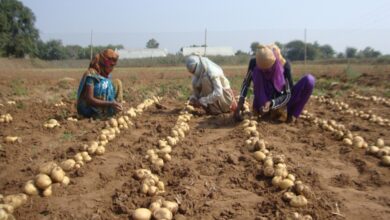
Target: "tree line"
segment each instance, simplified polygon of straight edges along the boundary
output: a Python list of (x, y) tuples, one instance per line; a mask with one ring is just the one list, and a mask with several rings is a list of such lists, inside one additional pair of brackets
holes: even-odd
[[(16, 57), (21, 58), (29, 56), (47, 60), (78, 59), (90, 59), (91, 50), (90, 46), (83, 47), (78, 45), (63, 45), (62, 40), (50, 40), (45, 42), (40, 39), (39, 32), (34, 26), (36, 19), (34, 13), (27, 7), (17, 0), (0, 0), (0, 56), (5, 57)], [(306, 59), (311, 60), (337, 58), (376, 58), (381, 56), (381, 53), (370, 47), (361, 50), (351, 47), (346, 48), (345, 52), (341, 53), (337, 53), (331, 46), (327, 44), (321, 45), (317, 42), (305, 44), (303, 41), (295, 40), (284, 44), (276, 42), (284, 56), (292, 61), (305, 59), (305, 46), (306, 48)], [(107, 48), (112, 48), (123, 49), (123, 45), (108, 45), (104, 46), (93, 46), (94, 53)], [(146, 48), (159, 48), (159, 43), (154, 39), (150, 39), (146, 44)], [(250, 46), (252, 54), (256, 51), (259, 42), (253, 42)], [(252, 55), (239, 50), (235, 55)]]

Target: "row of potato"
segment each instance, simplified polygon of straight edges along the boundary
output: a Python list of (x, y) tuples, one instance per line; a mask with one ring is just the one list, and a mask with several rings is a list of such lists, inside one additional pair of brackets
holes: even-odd
[[(258, 161), (262, 163), (263, 167), (262, 171), (264, 176), (272, 178), (272, 185), (277, 187), (285, 191), (282, 197), (283, 200), (287, 202), (293, 207), (302, 207), (307, 206), (308, 202), (307, 198), (312, 198), (312, 193), (310, 188), (301, 181), (296, 179), (296, 178), (293, 174), (288, 172), (287, 167), (285, 163), (285, 159), (284, 155), (273, 155), (267, 148), (268, 143), (263, 139), (259, 139), (259, 133), (257, 130), (257, 121), (245, 119), (242, 124), (244, 131), (249, 137), (245, 142), (245, 144), (249, 151), (253, 153), (254, 158)], [(307, 219), (311, 219), (311, 215), (306, 215), (302, 218)]]
[(363, 96), (358, 94), (354, 92), (352, 92), (349, 96), (349, 97), (361, 100), (370, 101), (372, 101), (377, 104), (383, 104), (389, 107), (390, 107), (390, 99), (384, 98), (385, 97), (373, 96)]
[(370, 110), (367, 112), (361, 110), (359, 111), (355, 109), (350, 108), (349, 105), (344, 102), (340, 101), (337, 101), (330, 98), (327, 98), (323, 96), (313, 96), (313, 98), (317, 100), (321, 103), (324, 103), (332, 106), (342, 113), (351, 115), (362, 118), (362, 119), (367, 120), (370, 122), (372, 122), (382, 126), (390, 127), (390, 119), (384, 118), (379, 116), (375, 114)]
[[(172, 151), (172, 147), (176, 146), (179, 142), (185, 138), (185, 134), (189, 131), (190, 128), (188, 124), (193, 115), (187, 111), (194, 111), (194, 108), (187, 103), (185, 108), (179, 115), (175, 125), (171, 130), (171, 135), (158, 141), (158, 149), (148, 149), (145, 158), (154, 165), (160, 168), (164, 166), (165, 163), (171, 160), (170, 154)], [(138, 208), (133, 212), (132, 217), (135, 220), (148, 220), (152, 219), (161, 220), (171, 220), (176, 212), (178, 212), (179, 204), (173, 201), (168, 201), (158, 196), (150, 205), (149, 208)], [(142, 182), (140, 190), (141, 193), (146, 194), (150, 196), (154, 196), (162, 194), (165, 192), (165, 186), (163, 182), (159, 180), (158, 176), (151, 173), (151, 171), (147, 169), (138, 169), (135, 173), (135, 178)]]
[[(4, 196), (0, 196), (0, 220), (7, 220), (13, 218), (12, 214), (14, 210), (27, 202), (29, 196), (39, 195), (42, 196), (47, 197), (52, 195), (52, 184), (58, 184), (62, 186), (67, 186), (70, 182), (70, 178), (66, 176), (66, 172), (79, 169), (86, 163), (90, 162), (92, 160), (92, 156), (97, 156), (105, 154), (105, 147), (109, 141), (113, 140), (120, 133), (120, 129), (128, 129), (132, 124), (130, 117), (136, 117), (136, 115), (130, 116), (127, 111), (124, 115), (117, 118), (112, 118), (107, 122), (105, 127), (101, 131), (97, 141), (92, 141), (81, 148), (81, 151), (74, 155), (74, 157), (62, 161), (59, 165), (53, 161), (42, 164), (38, 169), (38, 173), (33, 180), (30, 180), (26, 182), (23, 189), (23, 193)], [(153, 99), (147, 99), (142, 103), (137, 106), (136, 110), (137, 114), (141, 114), (145, 109), (154, 103), (159, 102), (161, 98), (153, 97)], [(48, 121), (48, 123), (59, 123), (53, 119)]]
[(342, 124), (338, 123), (334, 120), (326, 120), (316, 117), (312, 114), (305, 110), (300, 117), (308, 121), (314, 125), (319, 127), (324, 130), (331, 132), (333, 136), (336, 140), (342, 141), (345, 145), (350, 146), (354, 146), (352, 147), (366, 149), (367, 154), (374, 155), (381, 159), (381, 163), (386, 166), (390, 166), (390, 146), (386, 146), (384, 141), (382, 138), (378, 138), (374, 144), (369, 145), (365, 139), (361, 136), (353, 133)]
[(13, 116), (12, 118), (11, 114), (7, 113), (8, 114), (4, 114), (0, 115), (0, 123), (9, 123), (13, 121)]

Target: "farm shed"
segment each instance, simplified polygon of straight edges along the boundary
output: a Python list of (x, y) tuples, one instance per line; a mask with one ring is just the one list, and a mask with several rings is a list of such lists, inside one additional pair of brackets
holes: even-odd
[[(209, 56), (234, 56), (234, 51), (232, 47), (207, 47), (206, 50), (206, 55)], [(187, 56), (193, 54), (195, 54), (204, 55), (205, 51), (205, 47), (183, 47), (182, 52), (183, 56)]]
[(142, 58), (161, 57), (165, 57), (169, 54), (168, 53), (167, 49), (162, 49), (156, 48), (158, 49), (123, 49), (117, 50), (117, 51), (119, 55), (119, 59), (127, 59)]

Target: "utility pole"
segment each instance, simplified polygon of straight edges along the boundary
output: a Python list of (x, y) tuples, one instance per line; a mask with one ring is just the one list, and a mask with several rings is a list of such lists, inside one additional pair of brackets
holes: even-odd
[(205, 30), (205, 35), (204, 48), (204, 56), (206, 56), (207, 44), (207, 27)]
[(304, 72), (306, 72), (306, 68), (307, 52), (307, 40), (306, 36), (307, 38), (307, 32), (305, 27), (304, 32)]
[(90, 46), (90, 60), (92, 60), (93, 54), (93, 44), (92, 46), (93, 38), (93, 30), (91, 30)]

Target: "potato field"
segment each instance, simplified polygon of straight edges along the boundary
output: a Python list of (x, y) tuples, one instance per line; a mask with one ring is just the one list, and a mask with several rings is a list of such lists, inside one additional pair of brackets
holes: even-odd
[[(184, 67), (142, 68), (116, 68), (112, 77), (121, 79), (124, 86), (124, 112), (109, 120), (96, 120), (79, 118), (75, 106), (75, 94), (84, 69), (67, 68), (63, 69), (28, 68), (7, 66), (0, 70), (0, 220), (23, 219), (33, 220), (56, 219), (89, 219), (93, 220), (114, 219), (156, 220), (211, 219), (219, 220), (236, 219), (306, 219), (390, 219), (390, 66), (355, 65), (354, 72), (344, 70), (346, 65), (310, 65), (304, 68), (316, 77), (315, 91), (300, 118), (294, 124), (253, 117), (248, 113), (245, 120), (240, 123), (234, 121), (231, 114), (208, 116), (186, 104), (190, 93), (191, 79)], [(233, 90), (238, 94), (247, 66), (225, 66), (225, 73), (232, 83)], [(293, 65), (295, 81), (303, 74), (303, 65)]]

